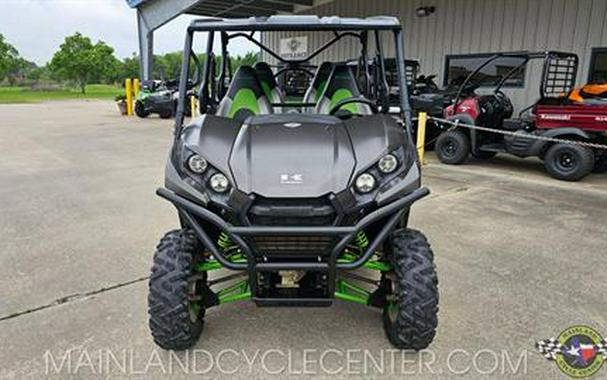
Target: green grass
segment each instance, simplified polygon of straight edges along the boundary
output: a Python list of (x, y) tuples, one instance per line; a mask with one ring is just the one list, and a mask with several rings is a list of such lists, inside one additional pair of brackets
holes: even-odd
[(117, 86), (101, 84), (95, 84), (86, 86), (86, 94), (81, 94), (80, 90), (76, 89), (46, 90), (33, 90), (26, 87), (0, 87), (0, 103), (34, 103), (52, 100), (79, 99), (113, 99), (117, 95), (124, 94), (124, 89)]

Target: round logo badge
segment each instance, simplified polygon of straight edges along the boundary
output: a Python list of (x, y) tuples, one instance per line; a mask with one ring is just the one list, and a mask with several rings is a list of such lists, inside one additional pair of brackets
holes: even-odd
[(288, 128), (297, 128), (301, 126), (303, 124), (296, 122), (288, 122), (290, 123), (285, 123), (282, 125)]
[(584, 378), (594, 375), (603, 365), (605, 358), (600, 351), (604, 341), (600, 334), (595, 330), (587, 326), (580, 325), (570, 327), (561, 333), (556, 340), (562, 345), (560, 351), (561, 355), (557, 355), (555, 360), (558, 367), (563, 373), (575, 378)]

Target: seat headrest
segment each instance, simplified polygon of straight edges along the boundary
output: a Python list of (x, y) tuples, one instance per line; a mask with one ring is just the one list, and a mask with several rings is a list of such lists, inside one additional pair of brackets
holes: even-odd
[(239, 90), (245, 88), (250, 89), (255, 94), (256, 98), (258, 98), (264, 95), (261, 85), (256, 72), (252, 67), (247, 65), (244, 65), (239, 67), (234, 76), (229, 87), (226, 95), (230, 98), (234, 98)]
[(323, 96), (330, 98), (333, 96), (335, 92), (341, 89), (345, 89), (349, 90), (352, 94), (352, 96), (357, 97), (361, 95), (358, 85), (353, 74), (351, 70), (348, 66), (344, 65), (335, 65), (328, 80), (327, 86)]
[(323, 62), (318, 68), (314, 77), (312, 80), (311, 86), (314, 88), (319, 88), (319, 87), (323, 81), (324, 83), (329, 77), (330, 76), (334, 66), (335, 65), (331, 62)]
[(258, 77), (261, 82), (266, 84), (272, 89), (276, 87), (277, 83), (275, 79), (274, 74), (270, 66), (265, 62), (257, 62), (254, 67)]

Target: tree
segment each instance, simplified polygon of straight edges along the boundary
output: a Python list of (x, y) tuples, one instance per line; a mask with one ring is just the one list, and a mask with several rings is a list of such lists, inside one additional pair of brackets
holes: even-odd
[(182, 56), (182, 52), (173, 52), (169, 53), (166, 53), (162, 55), (154, 55), (154, 77), (161, 78), (166, 80), (179, 77), (181, 68)]
[(53, 57), (49, 65), (50, 70), (58, 79), (71, 81), (77, 84), (84, 95), (87, 84), (111, 81), (115, 76), (119, 66), (119, 62), (114, 55), (114, 49), (109, 46), (102, 41), (93, 44), (89, 38), (77, 32), (73, 36), (68, 36)]
[(0, 33), (0, 82), (9, 74), (14, 70), (18, 60), (19, 56), (17, 49), (5, 40), (5, 37)]
[(239, 66), (246, 65), (253, 66), (258, 60), (258, 55), (256, 52), (250, 51), (243, 56), (235, 55), (237, 56), (231, 57), (230, 62), (232, 71), (234, 74)]
[(120, 65), (120, 69), (116, 77), (116, 81), (123, 82), (127, 78), (138, 78), (140, 75), (139, 62), (139, 58), (135, 53), (130, 57), (124, 58)]
[(33, 71), (37, 69), (37, 65), (33, 62), (31, 62), (21, 57), (17, 57), (16, 59), (13, 59), (9, 66), (7, 73), (8, 81), (10, 86), (13, 86), (18, 83), (23, 81), (30, 76), (29, 74)]

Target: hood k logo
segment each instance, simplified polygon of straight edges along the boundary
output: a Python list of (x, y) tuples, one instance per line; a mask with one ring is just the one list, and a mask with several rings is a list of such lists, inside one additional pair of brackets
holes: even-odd
[(280, 183), (283, 184), (299, 184), (303, 183), (303, 175), (301, 174), (281, 174), (280, 177)]

